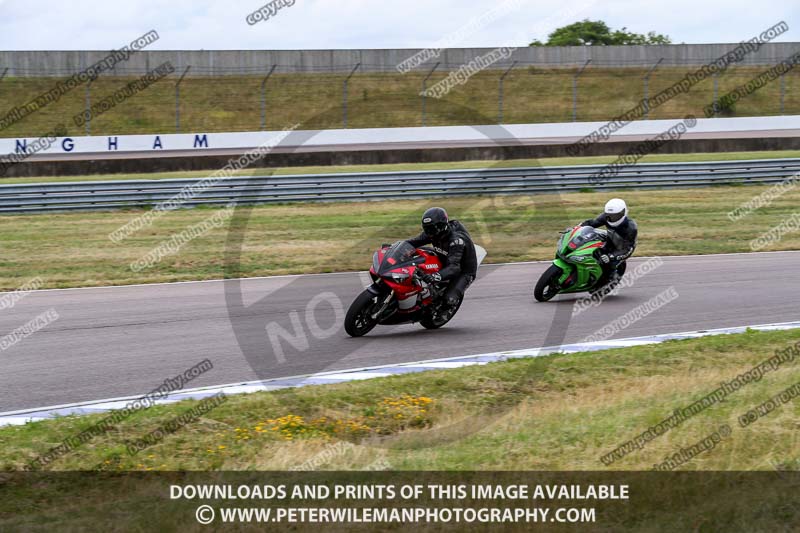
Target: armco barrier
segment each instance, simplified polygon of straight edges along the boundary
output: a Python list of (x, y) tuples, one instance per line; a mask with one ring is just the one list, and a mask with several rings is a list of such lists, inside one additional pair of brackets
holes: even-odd
[[(595, 177), (604, 167), (600, 165), (551, 167), (495, 168), (475, 170), (368, 173), (350, 173), (241, 177), (224, 179), (212, 183), (200, 193), (184, 202), (184, 206), (224, 204), (234, 200), (240, 203), (272, 203), (276, 202), (399, 199), (458, 195), (555, 193), (589, 189), (656, 188), (699, 186), (738, 183), (773, 183), (800, 172), (800, 159), (761, 160), (654, 164), (641, 164), (620, 168), (617, 174), (598, 184)], [(0, 185), (0, 213), (31, 213), (64, 210), (83, 210), (153, 206), (176, 195), (184, 188), (198, 183), (201, 179), (182, 179), (67, 182), (32, 184)]]

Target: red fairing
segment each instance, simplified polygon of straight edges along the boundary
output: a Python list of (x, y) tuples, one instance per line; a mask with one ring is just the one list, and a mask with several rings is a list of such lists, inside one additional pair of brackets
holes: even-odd
[(419, 254), (425, 258), (425, 263), (418, 267), (410, 266), (401, 267), (390, 271), (390, 273), (409, 274), (408, 278), (402, 281), (395, 281), (390, 275), (382, 277), (388, 286), (394, 289), (399, 299), (415, 294), (421, 290), (422, 286), (414, 280), (414, 271), (418, 268), (427, 273), (434, 273), (439, 271), (442, 266), (440, 261), (436, 255), (421, 249), (418, 249)]
[[(380, 276), (383, 283), (393, 290), (398, 301), (402, 301), (413, 297), (414, 306), (409, 303), (407, 308), (400, 308), (398, 312), (405, 313), (417, 311), (421, 307), (416, 303), (417, 296), (421, 291), (424, 297), (420, 303), (424, 306), (430, 304), (432, 300), (429, 292), (414, 278), (414, 273), (418, 268), (427, 273), (435, 273), (441, 270), (442, 264), (437, 255), (423, 249), (417, 249), (417, 254), (426, 260), (418, 266), (405, 265), (391, 270)], [(383, 261), (387, 248), (383, 248), (378, 253), (379, 262)], [(395, 279), (392, 274), (400, 275), (403, 279)], [(373, 267), (369, 271), (377, 278)]]

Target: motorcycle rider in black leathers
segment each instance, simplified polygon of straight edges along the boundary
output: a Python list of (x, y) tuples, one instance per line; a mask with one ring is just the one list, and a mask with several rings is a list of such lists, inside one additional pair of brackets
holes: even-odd
[(443, 267), (439, 272), (432, 274), (423, 272), (419, 275), (425, 282), (430, 284), (448, 281), (449, 285), (444, 297), (445, 303), (450, 306), (455, 306), (461, 301), (466, 290), (474, 280), (476, 275), (478, 266), (475, 247), (467, 230), (458, 220), (449, 220), (445, 209), (438, 207), (432, 207), (425, 211), (422, 218), (422, 232), (416, 237), (407, 240), (414, 248), (431, 244), (433, 249), (442, 261)]
[(607, 280), (616, 281), (619, 276), (617, 269), (620, 263), (632, 255), (637, 243), (638, 230), (636, 222), (627, 216), (628, 211), (626, 203), (621, 199), (615, 198), (608, 201), (605, 206), (604, 212), (594, 219), (589, 219), (581, 223), (581, 226), (590, 226), (595, 228), (606, 225), (608, 232), (608, 239), (604, 245), (595, 252), (595, 256), (603, 269), (603, 277)]

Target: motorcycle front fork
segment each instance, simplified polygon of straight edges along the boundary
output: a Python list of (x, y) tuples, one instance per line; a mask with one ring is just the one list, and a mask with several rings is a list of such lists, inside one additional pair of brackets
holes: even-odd
[(371, 315), (372, 320), (376, 320), (384, 311), (388, 306), (392, 299), (394, 295), (394, 290), (391, 290), (384, 300), (380, 308), (376, 312)]

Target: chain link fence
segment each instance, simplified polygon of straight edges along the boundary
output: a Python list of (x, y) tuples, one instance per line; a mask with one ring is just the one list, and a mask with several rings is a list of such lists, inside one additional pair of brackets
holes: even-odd
[[(52, 130), (55, 124), (65, 124), (69, 135), (103, 135), (157, 133), (279, 130), (299, 122), (312, 129), (464, 125), (483, 124), (487, 115), (504, 124), (609, 120), (677, 81), (701, 61), (696, 57), (677, 67), (674, 60), (587, 60), (578, 64), (532, 62), (510, 58), (474, 74), (439, 99), (424, 94), (425, 88), (439, 83), (464, 63), (440, 61), (424, 65), (405, 74), (373, 64), (356, 62), (349, 65), (307, 66), (273, 64), (262, 67), (201, 66), (188, 64), (180, 57), (171, 57), (174, 71), (101, 113), (88, 113), (93, 106), (149, 71), (145, 67), (123, 66), (103, 75), (35, 113), (0, 131), (0, 137), (35, 137)], [(786, 58), (762, 58), (757, 62), (743, 62), (707, 79), (655, 109), (648, 111), (646, 119), (678, 118), (691, 114), (702, 116), (705, 107)], [(722, 110), (718, 116), (756, 116), (800, 113), (799, 69), (793, 69)], [(71, 70), (0, 67), (0, 109), (7, 110), (20, 106), (48, 90), (60, 77), (72, 74)], [(160, 52), (158, 59), (170, 59), (167, 53)], [(75, 120), (76, 116), (92, 117), (88, 120)]]

